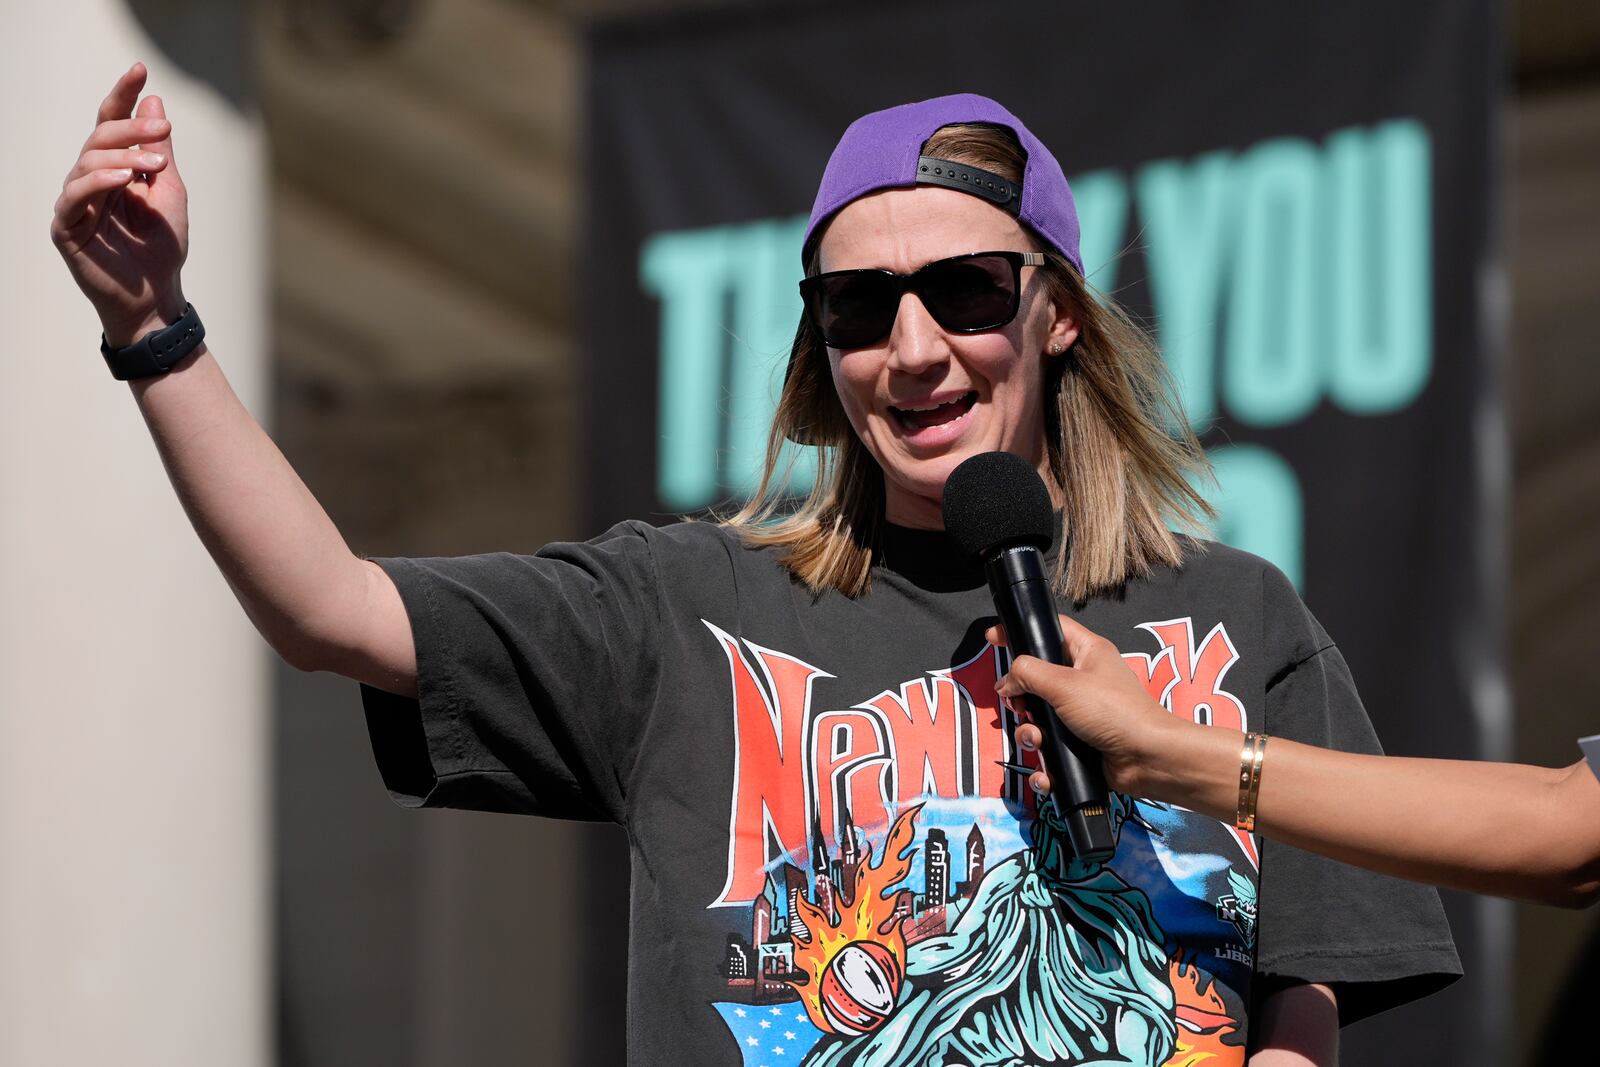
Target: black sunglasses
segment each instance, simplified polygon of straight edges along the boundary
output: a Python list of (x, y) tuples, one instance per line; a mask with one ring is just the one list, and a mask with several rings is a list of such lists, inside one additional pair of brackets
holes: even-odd
[(967, 334), (1000, 327), (1014, 319), (1020, 303), (1020, 271), (1023, 266), (1042, 266), (1046, 261), (1044, 254), (1035, 252), (994, 251), (965, 254), (931, 262), (904, 276), (883, 269), (861, 269), (830, 272), (808, 277), (799, 283), (809, 320), (827, 345), (837, 348), (860, 348), (880, 340), (891, 331), (903, 293), (915, 292), (933, 319), (945, 330)]

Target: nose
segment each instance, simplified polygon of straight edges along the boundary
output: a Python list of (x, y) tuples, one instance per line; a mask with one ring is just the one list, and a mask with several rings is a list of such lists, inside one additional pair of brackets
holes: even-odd
[(919, 376), (949, 360), (948, 341), (942, 329), (929, 313), (915, 293), (906, 291), (901, 297), (895, 320), (888, 339), (888, 363), (890, 368), (904, 373)]

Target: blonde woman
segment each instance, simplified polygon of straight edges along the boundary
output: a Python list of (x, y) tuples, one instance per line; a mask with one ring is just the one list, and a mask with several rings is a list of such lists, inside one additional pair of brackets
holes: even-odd
[[(1459, 971), (1435, 895), (1269, 844), (1228, 822), (1115, 796), (1119, 851), (1109, 863), (1080, 862), (1065, 845), (1053, 806), (1037, 798), (997, 690), (1005, 660), (982, 636), (992, 610), (981, 573), (943, 535), (938, 504), (950, 470), (976, 452), (1012, 451), (1040, 469), (1061, 510), (1055, 577), (1062, 602), (1137, 656), (1175, 714), (1360, 750), (1374, 747), (1370, 726), (1323, 633), (1279, 573), (1258, 559), (1170, 532), (1205, 508), (1185, 479), (1205, 465), (1192, 435), (1179, 431), (1157, 357), (1137, 329), (1084, 286), (1072, 193), (1055, 158), (1011, 112), (979, 96), (944, 97), (865, 116), (845, 131), (823, 177), (803, 250), (805, 302), (759, 498), (724, 523), (622, 524), (588, 543), (454, 559), (359, 559), (232, 393), (180, 284), (188, 225), (169, 124), (137, 65), (112, 90), (57, 205), (52, 237), (104, 325), (103, 357), (139, 403), (185, 509), (252, 620), (289, 664), (358, 680), (381, 773), (398, 801), (621, 822), (633, 847), (628, 1037), (631, 1063), (870, 1065), (997, 1064), (1333, 1063), (1337, 1024), (1429, 992)], [(821, 472), (809, 498), (789, 503), (777, 457), (786, 438), (818, 446)]]

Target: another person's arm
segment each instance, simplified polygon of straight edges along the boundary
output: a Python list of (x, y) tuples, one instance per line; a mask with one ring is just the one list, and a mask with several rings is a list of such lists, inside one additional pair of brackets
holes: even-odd
[[(1600, 895), (1600, 782), (1581, 761), (1561, 770), (1509, 764), (1350, 754), (1277, 739), (1268, 741), (1256, 815), (1256, 831), (1276, 840), (1382, 873), (1473, 891), (1572, 907), (1591, 905)], [(1116, 790), (1188, 807), (1231, 823), (1237, 815), (1241, 733), (1176, 720), (1150, 698), (1113, 645), (1065, 616), (1061, 621), (1074, 667), (1063, 668), (1020, 656), (999, 691), (1007, 698), (1031, 691), (1049, 702), (1072, 730), (1103, 753), (1108, 782)], [(1021, 744), (1038, 744), (1038, 728), (1027, 724), (1018, 731)], [(1035, 784), (1049, 787), (1041, 771)]]
[[(381, 569), (356, 557), (276, 446), (239, 401), (204, 344), (169, 373), (129, 383), (185, 512), (254, 624), (284, 659), (303, 670), (329, 669), (393, 692), (414, 695), (416, 670), (409, 621), (394, 586)], [(135, 103), (147, 77), (143, 64), (135, 64), (111, 89), (55, 206), (50, 235), (77, 283), (97, 310), (109, 345), (120, 348), (180, 317), (185, 304), (180, 275), (188, 247), (187, 194), (172, 154), (171, 127), (158, 96)]]
[(1338, 1044), (1339, 1018), (1335, 993), (1325, 984), (1301, 984), (1279, 989), (1261, 998), (1251, 1021), (1248, 1067), (1335, 1067), (1339, 1062)]

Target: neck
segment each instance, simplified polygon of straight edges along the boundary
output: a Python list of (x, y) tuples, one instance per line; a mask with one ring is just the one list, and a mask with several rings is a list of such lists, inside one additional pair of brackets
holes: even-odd
[(885, 503), (885, 519), (895, 525), (915, 529), (940, 530), (944, 528), (942, 509), (942, 502), (910, 494), (889, 493)]

